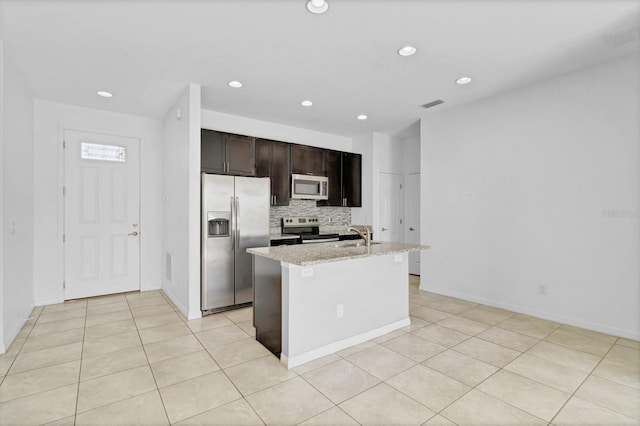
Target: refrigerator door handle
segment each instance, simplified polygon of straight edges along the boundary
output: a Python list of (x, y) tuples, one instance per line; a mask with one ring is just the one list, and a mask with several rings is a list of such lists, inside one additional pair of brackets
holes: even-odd
[(231, 245), (231, 249), (232, 253), (234, 251), (235, 241), (235, 216), (234, 201), (234, 197), (230, 197), (231, 224), (230, 231), (229, 233), (231, 237), (230, 239)]
[(241, 230), (240, 220), (239, 197), (235, 197), (235, 208), (236, 230), (236, 250), (240, 250), (240, 228)]

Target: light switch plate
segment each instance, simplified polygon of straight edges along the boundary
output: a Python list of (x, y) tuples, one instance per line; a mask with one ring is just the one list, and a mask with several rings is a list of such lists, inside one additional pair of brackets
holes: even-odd
[(402, 262), (403, 260), (403, 255), (401, 254), (396, 254), (395, 257), (395, 262), (398, 263)]

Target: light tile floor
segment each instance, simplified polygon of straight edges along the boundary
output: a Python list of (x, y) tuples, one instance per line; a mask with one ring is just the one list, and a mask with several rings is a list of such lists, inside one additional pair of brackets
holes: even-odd
[(36, 308), (8, 352), (0, 356), (0, 425), (54, 424), (59, 425), (262, 425), (355, 425), (359, 424), (400, 425), (634, 425), (640, 424), (640, 342), (620, 338), (417, 290), (417, 277), (410, 277), (411, 326), (287, 371), (254, 337), (251, 307), (187, 322), (161, 292), (119, 294)]

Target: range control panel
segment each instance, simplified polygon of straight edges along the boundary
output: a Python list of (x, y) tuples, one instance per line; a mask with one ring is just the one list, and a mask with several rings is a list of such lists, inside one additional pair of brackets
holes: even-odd
[(319, 219), (316, 217), (282, 217), (282, 223), (283, 227), (311, 226), (319, 226)]

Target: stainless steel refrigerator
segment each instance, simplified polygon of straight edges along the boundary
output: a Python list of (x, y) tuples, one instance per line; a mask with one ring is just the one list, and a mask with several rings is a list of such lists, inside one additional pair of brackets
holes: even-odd
[(227, 176), (202, 173), (202, 213), (201, 308), (204, 313), (214, 312), (252, 302), (252, 256), (246, 252), (247, 247), (269, 247), (269, 209), (270, 179)]

